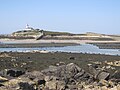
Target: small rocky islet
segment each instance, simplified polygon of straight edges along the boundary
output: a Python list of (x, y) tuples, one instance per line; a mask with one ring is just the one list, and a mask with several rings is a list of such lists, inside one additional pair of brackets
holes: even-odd
[[(87, 54), (65, 53), (59, 53), (61, 52), (51, 53), (45, 52), (40, 53), (36, 52), (26, 53), (5, 52), (0, 54), (1, 65), (0, 75), (0, 90), (120, 90), (120, 69), (119, 71), (120, 64), (119, 60), (120, 58), (119, 56), (101, 55), (91, 55)], [(47, 61), (49, 66), (45, 66), (44, 63), (46, 62), (43, 61)], [(43, 63), (42, 63), (44, 67), (39, 67), (41, 66), (40, 62), (45, 62)], [(30, 62), (32, 63), (30, 68), (28, 67)], [(48, 63), (51, 61), (57, 61), (53, 63)], [(3, 65), (5, 65), (6, 63), (7, 67), (6, 68), (2, 66)], [(5, 62), (6, 60), (11, 62)], [(99, 60), (103, 58), (103, 60)], [(33, 66), (36, 65), (36, 67)]]

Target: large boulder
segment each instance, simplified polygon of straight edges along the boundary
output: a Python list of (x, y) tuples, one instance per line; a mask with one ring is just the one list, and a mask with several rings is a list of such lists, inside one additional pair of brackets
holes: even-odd
[(35, 90), (33, 85), (31, 85), (27, 82), (20, 82), (19, 84), (20, 88), (18, 89), (25, 90)]
[(69, 63), (71, 64), (66, 65), (66, 69), (67, 75), (68, 73), (70, 77), (71, 77), (75, 76), (78, 72), (82, 71), (82, 69), (78, 67), (78, 66), (73, 63)]
[[(73, 84), (73, 80), (74, 82), (74, 83), (83, 81), (88, 82), (90, 81), (91, 83), (93, 80), (93, 76), (86, 72), (75, 64), (74, 63), (70, 63), (70, 64), (58, 66), (51, 66), (47, 69), (41, 71), (44, 75), (49, 76), (53, 76), (58, 77), (56, 78), (62, 81), (64, 80), (66, 83), (67, 84), (68, 83)], [(72, 78), (72, 82), (71, 80)]]
[(120, 79), (120, 69), (118, 72), (118, 70), (114, 72), (112, 76), (111, 74), (111, 78)]
[(93, 75), (95, 79), (102, 80), (100, 79), (107, 80), (108, 80), (110, 76), (110, 75), (111, 74), (106, 71), (102, 69), (97, 66), (93, 65), (90, 65), (89, 68), (89, 72)]
[(39, 71), (33, 71), (31, 72), (27, 72), (23, 75), (19, 77), (24, 78), (28, 78), (33, 81), (37, 84), (39, 85), (44, 84), (45, 84), (45, 79), (44, 81), (45, 76)]
[(120, 70), (115, 71), (113, 74), (112, 74), (110, 78), (111, 78), (111, 80), (116, 82), (120, 82)]
[(100, 72), (96, 78), (100, 80), (103, 79), (104, 80), (108, 80), (110, 76), (110, 73), (102, 71), (103, 72)]

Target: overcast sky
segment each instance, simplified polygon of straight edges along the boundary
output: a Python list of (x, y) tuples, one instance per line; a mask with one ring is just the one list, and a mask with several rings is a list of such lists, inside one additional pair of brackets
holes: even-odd
[(32, 27), (42, 29), (54, 31), (61, 31), (77, 33), (94, 32), (98, 33), (113, 34), (120, 34), (120, 0), (0, 0), (0, 34), (6, 34), (11, 33), (20, 29), (25, 28), (25, 25), (28, 24)]

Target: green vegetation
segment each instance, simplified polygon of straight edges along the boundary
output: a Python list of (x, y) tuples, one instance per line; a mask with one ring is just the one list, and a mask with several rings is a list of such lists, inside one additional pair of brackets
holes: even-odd
[(43, 31), (39, 30), (24, 30), (23, 31), (19, 31), (12, 33), (12, 35), (23, 36), (34, 35), (38, 35)]
[(49, 35), (53, 36), (62, 35), (73, 35), (73, 34), (66, 32), (59, 32), (47, 31), (43, 31), (44, 35)]

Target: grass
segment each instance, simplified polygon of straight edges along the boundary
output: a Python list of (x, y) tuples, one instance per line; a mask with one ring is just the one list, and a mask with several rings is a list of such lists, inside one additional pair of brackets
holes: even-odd
[(59, 32), (47, 31), (43, 31), (44, 35), (49, 35), (53, 36), (62, 35), (73, 35), (71, 33), (65, 32)]

